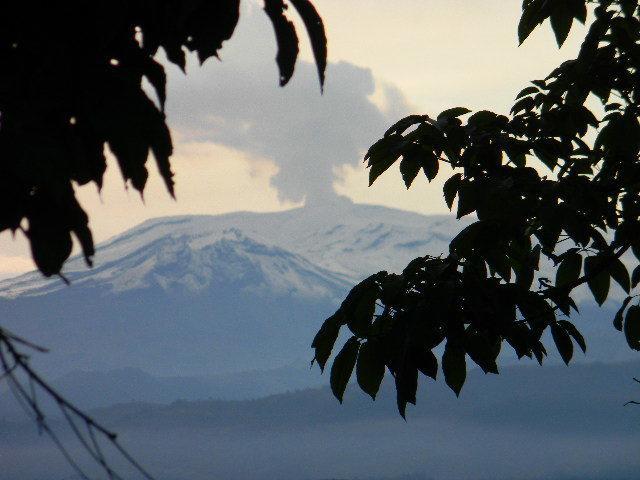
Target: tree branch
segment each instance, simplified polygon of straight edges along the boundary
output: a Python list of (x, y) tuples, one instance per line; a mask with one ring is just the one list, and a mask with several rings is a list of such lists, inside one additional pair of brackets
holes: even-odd
[[(121, 478), (109, 465), (98, 443), (95, 433), (102, 435), (125, 459), (132, 467), (148, 480), (154, 480), (151, 474), (146, 471), (117, 441), (117, 434), (107, 429), (90, 416), (68, 401), (36, 372), (29, 365), (27, 356), (16, 349), (14, 342), (20, 343), (40, 352), (46, 352), (47, 350), (8, 332), (0, 327), (0, 367), (3, 371), (0, 380), (6, 379), (19, 402), (27, 414), (33, 418), (40, 430), (47, 433), (70, 465), (82, 479), (90, 479), (73, 458), (59, 438), (46, 421), (46, 417), (36, 398), (36, 385), (58, 405), (73, 433), (90, 456), (107, 475), (109, 479), (117, 480)], [(88, 431), (91, 442), (90, 444), (77, 426), (74, 417), (84, 423)], [(27, 376), (29, 383), (29, 391), (25, 387), (16, 376), (18, 370)]]
[(550, 298), (550, 292), (559, 290), (560, 289), (570, 292), (579, 286), (584, 284), (591, 280), (608, 268), (611, 260), (618, 260), (631, 246), (631, 244), (627, 243), (621, 246), (614, 254), (609, 257), (608, 261), (604, 261), (597, 265), (590, 274), (586, 274), (579, 278), (560, 287), (554, 286), (542, 291), (542, 297), (546, 299)]

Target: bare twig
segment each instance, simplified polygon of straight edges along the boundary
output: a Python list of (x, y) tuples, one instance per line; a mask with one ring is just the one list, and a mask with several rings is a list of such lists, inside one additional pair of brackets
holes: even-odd
[[(625, 403), (624, 406), (631, 405), (640, 405), (640, 402), (636, 401), (629, 401)], [(633, 377), (633, 380), (638, 383), (640, 383), (640, 379)]]
[[(37, 399), (37, 391), (40, 390), (57, 404), (74, 435), (93, 461), (97, 463), (110, 480), (122, 480), (121, 476), (115, 472), (109, 464), (99, 445), (99, 437), (103, 438), (143, 477), (148, 480), (154, 480), (152, 476), (123, 448), (117, 440), (117, 434), (109, 430), (100, 424), (93, 418), (70, 402), (49, 384), (36, 372), (29, 365), (28, 356), (18, 350), (15, 344), (20, 344), (38, 352), (46, 352), (46, 349), (0, 328), (0, 381), (6, 380), (16, 399), (27, 415), (35, 421), (40, 431), (47, 434), (79, 477), (85, 480), (91, 480), (89, 476), (84, 472), (48, 423), (44, 412)], [(23, 385), (17, 375), (19, 373), (27, 376), (28, 388)], [(88, 439), (78, 427), (77, 421), (84, 425), (88, 433)]]

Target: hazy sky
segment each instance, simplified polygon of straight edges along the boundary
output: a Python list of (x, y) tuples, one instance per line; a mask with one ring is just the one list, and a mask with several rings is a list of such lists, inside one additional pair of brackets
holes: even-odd
[[(176, 143), (172, 166), (176, 175), (177, 202), (168, 197), (152, 162), (150, 179), (143, 202), (137, 192), (125, 189), (114, 162), (110, 161), (105, 184), (100, 195), (92, 184), (79, 189), (81, 203), (90, 214), (92, 230), (98, 242), (154, 216), (196, 213), (214, 214), (238, 210), (269, 211), (289, 208), (309, 202), (324, 202), (336, 192), (357, 202), (376, 203), (424, 213), (445, 213), (441, 190), (445, 176), (429, 185), (422, 178), (407, 192), (398, 173), (386, 174), (370, 189), (361, 160), (365, 150), (395, 120), (407, 113), (435, 113), (452, 106), (507, 111), (516, 93), (531, 79), (543, 77), (562, 59), (576, 54), (576, 31), (560, 52), (547, 25), (534, 34), (522, 47), (517, 47), (516, 28), (521, 2), (514, 0), (397, 0), (391, 3), (360, 0), (318, 0), (314, 1), (326, 24), (329, 42), (329, 62), (325, 92), (321, 97), (306, 37), (301, 46), (301, 58), (292, 81), (284, 90), (277, 87), (274, 34), (257, 0), (244, 0), (243, 11), (237, 31), (221, 52), (222, 63), (212, 58), (202, 68), (191, 60), (187, 77), (169, 65), (167, 117)], [(0, 237), (0, 277), (33, 269), (25, 239), (4, 233)], [(298, 22), (300, 36), (304, 38), (302, 25)]]

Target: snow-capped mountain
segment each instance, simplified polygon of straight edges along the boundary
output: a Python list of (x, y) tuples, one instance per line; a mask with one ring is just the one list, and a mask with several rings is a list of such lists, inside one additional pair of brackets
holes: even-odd
[[(380, 269), (399, 270), (418, 255), (446, 253), (450, 239), (459, 231), (460, 223), (448, 216), (427, 216), (378, 206), (356, 205), (347, 200), (338, 199), (331, 203), (273, 213), (257, 213), (243, 212), (214, 216), (190, 216), (161, 218), (148, 221), (98, 246), (93, 269), (87, 269), (82, 258), (76, 257), (65, 264), (65, 274), (72, 282), (72, 288), (84, 284), (98, 285), (116, 292), (140, 288), (156, 283), (167, 288), (179, 284), (197, 290), (217, 278), (224, 283), (234, 277), (233, 269), (240, 266), (229, 264), (222, 250), (232, 247), (243, 251), (243, 255), (259, 263), (270, 282), (287, 283), (303, 290), (311, 285), (302, 276), (288, 278), (281, 265), (267, 265), (277, 257), (284, 263), (294, 261), (300, 268), (340, 283), (351, 284)], [(35, 272), (0, 282), (0, 298), (44, 294), (66, 288), (61, 281), (44, 279), (39, 273)], [(221, 258), (211, 257), (213, 244)], [(308, 293), (315, 294), (314, 287)]]
[(322, 321), (331, 314), (355, 282), (379, 269), (399, 270), (418, 255), (442, 253), (459, 225), (451, 217), (429, 217), (382, 207), (358, 205), (345, 201), (275, 213), (237, 213), (226, 215), (161, 218), (149, 221), (98, 246), (94, 268), (88, 269), (81, 258), (71, 259), (64, 270), (72, 285), (67, 286), (59, 279), (44, 279), (37, 271), (0, 283), (0, 312), (2, 325), (51, 348), (53, 353), (36, 359), (41, 367), (57, 375), (79, 370), (106, 370), (132, 367), (160, 375), (202, 375), (276, 368), (311, 360), (310, 341)]
[[(64, 270), (72, 285), (66, 286), (58, 279), (43, 279), (37, 271), (0, 283), (0, 316), (3, 326), (52, 349), (52, 354), (34, 357), (38, 366), (53, 376), (80, 370), (112, 370), (133, 367), (158, 376), (212, 375), (306, 364), (311, 359), (310, 341), (324, 319), (333, 312), (353, 284), (377, 270), (399, 271), (412, 259), (420, 255), (445, 253), (450, 239), (464, 226), (450, 216), (425, 216), (377, 206), (357, 205), (345, 200), (275, 213), (237, 213), (215, 216), (185, 216), (150, 220), (98, 246), (94, 269), (87, 269), (81, 257), (70, 260)], [(629, 359), (629, 350), (622, 336), (611, 327), (612, 310), (591, 309), (586, 304), (582, 314), (591, 321), (578, 323), (589, 343), (589, 360), (614, 361)]]
[[(172, 220), (166, 221), (153, 221), (151, 227), (156, 235), (139, 242), (127, 242), (122, 249), (117, 240), (104, 251), (110, 255), (110, 261), (89, 270), (77, 257), (70, 261), (71, 289), (84, 288), (100, 289), (102, 294), (114, 294), (157, 287), (164, 290), (177, 289), (195, 293), (209, 289), (235, 287), (240, 290), (272, 294), (293, 293), (305, 297), (329, 297), (350, 283), (344, 275), (337, 274), (312, 263), (302, 256), (272, 245), (265, 245), (245, 236), (240, 230), (233, 228), (221, 231), (220, 235), (209, 237), (207, 243), (183, 231), (165, 234), (164, 229), (179, 222)], [(56, 279), (50, 280), (42, 279), (36, 271), (7, 283), (0, 294), (11, 298), (54, 294), (69, 287)]]

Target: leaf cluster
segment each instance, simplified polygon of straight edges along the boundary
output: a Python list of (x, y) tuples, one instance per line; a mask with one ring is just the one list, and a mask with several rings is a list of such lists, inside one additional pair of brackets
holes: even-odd
[[(631, 292), (640, 282), (640, 266), (630, 272), (621, 257), (630, 250), (640, 260), (640, 126), (639, 121), (640, 21), (637, 1), (525, 0), (518, 32), (522, 43), (536, 26), (549, 20), (559, 45), (565, 41), (575, 19), (586, 23), (589, 11), (592, 18), (577, 57), (560, 65), (543, 79), (534, 81), (518, 94), (509, 116), (459, 107), (446, 110), (433, 118), (428, 115), (411, 115), (394, 124), (365, 154), (371, 184), (397, 161), (407, 189), (422, 170), (429, 181), (435, 178), (443, 161), (455, 172), (444, 184), (443, 195), (448, 208), (456, 210), (457, 218), (475, 214), (476, 220), (452, 239), (447, 256), (417, 258), (399, 275), (380, 272), (354, 288), (335, 315), (326, 321), (313, 343), (319, 365), (324, 368), (340, 329), (345, 324), (354, 335), (335, 358), (331, 374), (333, 391), (340, 400), (355, 364), (360, 387), (374, 398), (386, 368), (395, 379), (399, 412), (404, 416), (407, 403), (415, 403), (418, 371), (435, 379), (438, 362), (449, 387), (458, 395), (464, 383), (469, 359), (487, 373), (498, 373), (497, 357), (504, 343), (510, 346), (519, 357), (535, 358), (541, 365), (547, 354), (542, 335), (548, 330), (563, 361), (570, 363), (577, 345), (584, 353), (587, 347), (581, 333), (568, 319), (578, 308), (570, 294), (585, 283), (600, 306), (607, 300), (613, 281), (629, 295), (613, 324), (624, 332), (630, 348), (640, 351), (640, 305), (628, 306), (635, 297)], [(555, 268), (555, 279), (546, 278), (541, 272), (541, 264)], [(443, 344), (444, 350), (439, 362), (433, 349)], [(602, 114), (593, 111), (591, 99), (599, 102)]]
[[(72, 248), (72, 235), (78, 238), (88, 265), (95, 250), (87, 217), (75, 195), (76, 186), (92, 182), (101, 187), (106, 166), (104, 149), (106, 144), (117, 160), (123, 179), (142, 194), (148, 177), (147, 158), (151, 152), (168, 191), (173, 196), (173, 183), (170, 162), (173, 147), (169, 130), (165, 120), (166, 76), (164, 68), (155, 58), (161, 49), (170, 62), (185, 70), (187, 52), (194, 52), (201, 63), (218, 53), (224, 41), (231, 37), (239, 18), (239, 0), (208, 1), (204, 0), (97, 0), (92, 2), (70, 0), (62, 2), (39, 1), (9, 2), (3, 5), (0, 34), (0, 231), (22, 229), (28, 238), (36, 265), (47, 276), (59, 273)], [(298, 36), (286, 12), (289, 5), (293, 6), (305, 24), (316, 60), (321, 86), (326, 64), (326, 39), (321, 18), (309, 0), (266, 0), (264, 9), (274, 28), (278, 49), (276, 60), (280, 71), (280, 84), (284, 85), (291, 78), (298, 53)], [(143, 79), (152, 86), (157, 98), (149, 98), (142, 89)]]

